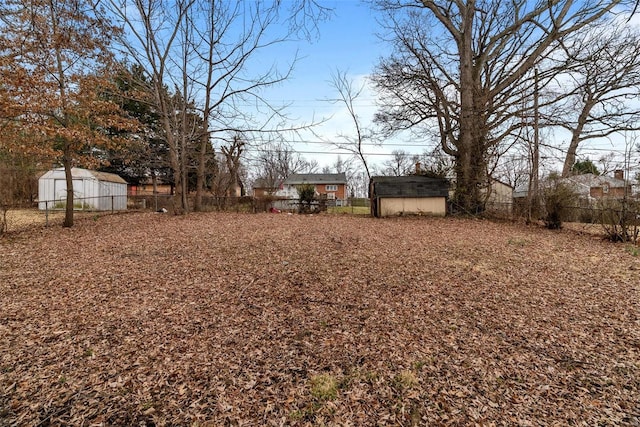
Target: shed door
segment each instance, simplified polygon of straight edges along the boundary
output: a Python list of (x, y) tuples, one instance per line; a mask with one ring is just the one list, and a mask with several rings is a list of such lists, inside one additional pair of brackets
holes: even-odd
[(57, 200), (66, 200), (66, 181), (63, 179), (55, 179), (54, 182), (54, 199)]
[[(66, 200), (67, 196), (66, 189), (66, 179), (54, 179), (54, 196), (55, 200)], [(76, 197), (83, 197), (84, 195), (83, 180), (79, 179), (73, 179), (74, 195)]]

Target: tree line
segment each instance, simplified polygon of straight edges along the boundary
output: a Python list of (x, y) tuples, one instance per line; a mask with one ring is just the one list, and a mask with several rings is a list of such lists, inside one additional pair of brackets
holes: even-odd
[[(28, 160), (39, 164), (64, 166), (67, 183), (67, 208), (64, 226), (73, 225), (73, 189), (71, 166), (99, 166), (121, 174), (131, 182), (141, 177), (168, 182), (174, 187), (174, 212), (185, 213), (190, 209), (188, 193), (195, 193), (194, 210), (201, 210), (203, 197), (208, 191), (227, 192), (246, 183), (243, 159), (249, 146), (263, 148), (252, 160), (258, 177), (276, 182), (291, 173), (319, 169), (290, 148), (286, 138), (313, 127), (314, 123), (293, 124), (284, 104), (273, 103), (262, 96), (263, 90), (279, 84), (291, 77), (297, 60), (295, 53), (284, 66), (259, 60), (274, 47), (289, 40), (312, 37), (332, 11), (316, 0), (277, 1), (139, 0), (80, 1), (76, 0), (5, 0), (0, 7), (0, 160), (9, 165)], [(352, 153), (351, 159), (339, 159), (333, 171), (352, 170), (354, 185), (365, 185), (372, 172), (406, 175), (419, 160), (431, 172), (455, 177), (455, 204), (465, 213), (483, 210), (483, 188), (504, 164), (505, 154), (521, 148), (531, 161), (545, 131), (564, 129), (568, 142), (562, 175), (569, 175), (578, 160), (579, 146), (586, 141), (639, 130), (640, 60), (635, 51), (640, 42), (638, 31), (628, 22), (635, 3), (622, 0), (513, 0), (506, 2), (483, 0), (371, 0), (370, 5), (380, 14), (380, 36), (393, 47), (393, 53), (381, 59), (370, 77), (381, 101), (373, 130), (363, 125), (353, 103), (363, 91), (339, 71), (333, 75), (332, 86), (338, 95), (333, 101), (346, 106), (355, 127), (352, 134), (338, 136), (333, 144)], [(436, 141), (438, 148), (416, 158), (399, 149), (380, 168), (372, 167), (362, 146), (407, 131), (423, 140)], [(255, 114), (242, 107), (253, 104)], [(529, 181), (538, 172), (530, 168)]]
[[(273, 64), (262, 66), (254, 59), (262, 52), (293, 38), (310, 36), (318, 22), (326, 17), (328, 10), (313, 0), (293, 1), (214, 2), (203, 0), (141, 0), (133, 2), (113, 0), (102, 2), (71, 0), (6, 0), (0, 7), (0, 77), (1, 151), (41, 160), (45, 163), (64, 166), (67, 186), (65, 226), (73, 226), (73, 194), (72, 167), (105, 164), (125, 172), (167, 177), (174, 188), (174, 212), (183, 213), (189, 210), (187, 195), (190, 184), (196, 190), (195, 209), (200, 210), (204, 191), (212, 187), (217, 168), (226, 168), (229, 187), (238, 183), (239, 159), (249, 135), (280, 135), (285, 131), (295, 132), (296, 128), (288, 128), (288, 119), (283, 106), (270, 103), (261, 97), (261, 90), (279, 83), (290, 77), (296, 58), (282, 69)], [(262, 120), (241, 110), (238, 105), (248, 102), (267, 113), (268, 120)], [(212, 153), (214, 140), (224, 145), (217, 160)]]

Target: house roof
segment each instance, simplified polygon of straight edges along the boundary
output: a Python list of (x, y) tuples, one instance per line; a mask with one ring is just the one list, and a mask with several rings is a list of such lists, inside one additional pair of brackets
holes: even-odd
[(595, 188), (602, 187), (606, 184), (611, 188), (625, 188), (625, 181), (623, 180), (608, 176), (598, 175), (589, 173), (587, 174), (583, 174), (571, 176), (563, 179), (562, 182), (565, 182), (572, 186), (574, 190), (578, 195), (585, 196), (590, 196), (590, 189)]
[[(613, 177), (601, 175), (597, 175), (590, 173), (585, 174), (575, 175), (565, 178), (561, 178), (560, 181), (567, 184), (580, 196), (590, 196), (590, 189), (593, 188), (602, 187), (604, 184), (608, 184), (610, 188), (624, 188), (626, 184), (625, 180), (619, 179)], [(513, 196), (514, 198), (525, 197), (528, 195), (528, 183), (515, 189)]]
[(262, 178), (257, 178), (253, 183), (252, 188), (254, 189), (271, 190), (275, 190), (281, 187), (283, 183), (283, 181), (282, 180), (278, 180), (270, 184), (268, 179)]
[(100, 181), (110, 182), (117, 183), (122, 183), (127, 184), (127, 183), (123, 178), (116, 174), (104, 172), (94, 171), (90, 171), (93, 176)]
[(346, 173), (338, 173), (336, 174), (291, 174), (286, 180), (285, 178), (284, 184), (289, 185), (295, 185), (308, 183), (311, 184), (347, 184)]
[(373, 186), (374, 197), (393, 197), (410, 198), (433, 197), (447, 197), (449, 192), (450, 185), (448, 180), (423, 176), (404, 176), (400, 177), (386, 176), (375, 176), (370, 179)]
[[(94, 178), (99, 181), (126, 184), (128, 183), (123, 178), (116, 174), (91, 170), (73, 167), (71, 171), (73, 178)], [(64, 168), (55, 168), (43, 174), (40, 179), (45, 179), (52, 178), (59, 179), (59, 177), (64, 178)]]
[(255, 180), (253, 184), (253, 188), (257, 189), (264, 188), (269, 188), (271, 187), (267, 184), (267, 180), (263, 178), (259, 178)]
[(568, 181), (574, 183), (578, 185), (586, 185), (590, 188), (595, 187), (600, 187), (606, 183), (613, 188), (619, 187), (623, 188), (625, 185), (625, 181), (623, 180), (608, 176), (590, 174), (584, 174), (571, 176), (565, 179)]

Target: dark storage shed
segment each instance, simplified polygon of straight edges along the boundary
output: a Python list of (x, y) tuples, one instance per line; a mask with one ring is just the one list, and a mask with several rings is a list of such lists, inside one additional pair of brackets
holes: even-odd
[(449, 182), (444, 179), (416, 175), (399, 177), (385, 176), (376, 176), (371, 178), (369, 188), (369, 194), (371, 201), (371, 214), (376, 217), (384, 217), (402, 215), (419, 215), (423, 214), (444, 216), (446, 212), (446, 201), (449, 191)]

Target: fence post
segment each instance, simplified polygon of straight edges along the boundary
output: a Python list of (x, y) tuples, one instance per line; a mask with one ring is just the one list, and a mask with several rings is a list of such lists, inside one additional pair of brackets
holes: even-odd
[(48, 216), (49, 212), (48, 209), (48, 205), (49, 201), (45, 201), (45, 227), (48, 227)]
[(111, 211), (113, 214), (114, 210), (114, 195), (111, 195)]

